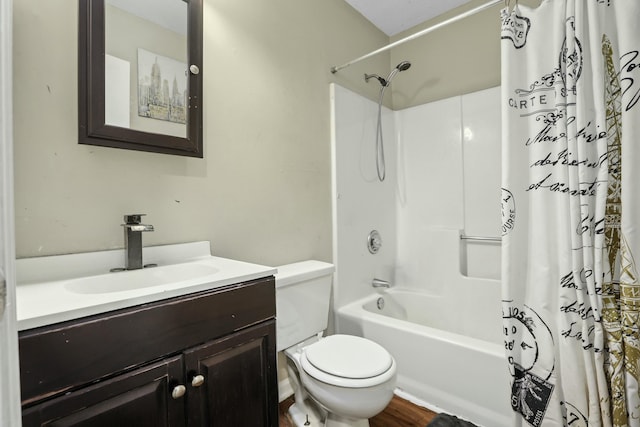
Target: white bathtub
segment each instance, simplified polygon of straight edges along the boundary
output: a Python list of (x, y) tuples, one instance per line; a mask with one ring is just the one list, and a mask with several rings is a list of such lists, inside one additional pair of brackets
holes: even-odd
[[(474, 311), (473, 316), (462, 312), (461, 307), (473, 307), (473, 301), (460, 301), (466, 298), (444, 298), (414, 291), (392, 289), (382, 294), (375, 294), (336, 310), (338, 332), (366, 337), (384, 346), (395, 357), (398, 368), (398, 388), (421, 401), (431, 408), (459, 416), (480, 426), (491, 427), (513, 427), (515, 418), (509, 403), (509, 378), (501, 336), (501, 312), (486, 309)], [(384, 308), (378, 309), (377, 302), (381, 297), (384, 301)], [(499, 311), (499, 300), (496, 305)]]

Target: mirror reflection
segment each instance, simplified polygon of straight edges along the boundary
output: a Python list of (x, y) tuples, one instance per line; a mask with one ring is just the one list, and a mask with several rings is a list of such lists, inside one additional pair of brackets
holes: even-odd
[(203, 158), (202, 126), (202, 0), (79, 0), (78, 73), (79, 110), (78, 115), (79, 143), (109, 147)]
[(187, 24), (188, 12), (187, 3), (182, 0), (105, 0), (105, 124), (145, 132), (186, 138), (188, 118), (188, 47)]

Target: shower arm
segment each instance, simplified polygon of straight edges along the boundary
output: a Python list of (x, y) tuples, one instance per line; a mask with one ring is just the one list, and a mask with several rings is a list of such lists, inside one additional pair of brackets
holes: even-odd
[(389, 82), (389, 79), (385, 79), (380, 76), (376, 74), (366, 74), (365, 72), (364, 79), (365, 77), (365, 82), (367, 82), (372, 78), (374, 78), (378, 80), (383, 87), (384, 87), (388, 86)]

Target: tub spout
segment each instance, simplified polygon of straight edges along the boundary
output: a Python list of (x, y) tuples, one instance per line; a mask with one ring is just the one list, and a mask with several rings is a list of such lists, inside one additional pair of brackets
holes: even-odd
[(392, 286), (390, 282), (389, 281), (376, 278), (375, 277), (372, 281), (372, 286), (375, 288), (389, 288)]

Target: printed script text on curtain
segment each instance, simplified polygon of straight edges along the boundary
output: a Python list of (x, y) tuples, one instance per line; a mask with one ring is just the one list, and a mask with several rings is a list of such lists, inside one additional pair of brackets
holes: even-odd
[(636, 0), (545, 0), (535, 9), (520, 6), (502, 12), (502, 97), (503, 109), (502, 206), (503, 228), (503, 316), (505, 347), (512, 381), (511, 406), (519, 415), (521, 426), (640, 426), (640, 340), (639, 323), (640, 295), (635, 258), (640, 252), (640, 104), (640, 3)]

